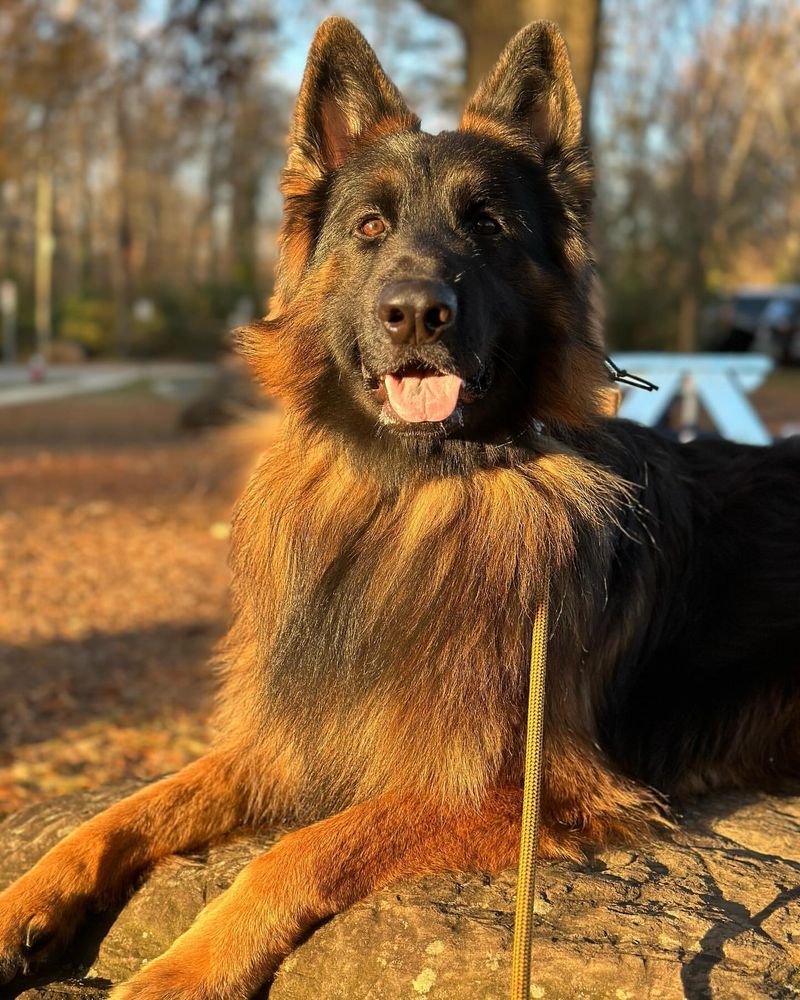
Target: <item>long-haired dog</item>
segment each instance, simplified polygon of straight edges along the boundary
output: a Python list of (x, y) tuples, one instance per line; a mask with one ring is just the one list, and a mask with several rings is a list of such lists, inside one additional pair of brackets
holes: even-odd
[(721, 442), (679, 446), (641, 427), (604, 417), (608, 384), (593, 298), (593, 265), (588, 241), (591, 171), (565, 45), (553, 25), (535, 22), (513, 39), (452, 133), (426, 135), (358, 31), (347, 20), (330, 19), (316, 33), (297, 105), (282, 188), (285, 198), (279, 277), (269, 316), (243, 331), (243, 348), (262, 384), (285, 405), (285, 427), (237, 506), (233, 537), (236, 619), (223, 653), (218, 739), (206, 757), (86, 822), (0, 897), (0, 967), (7, 978), (66, 944), (88, 906), (106, 906), (135, 875), (164, 855), (203, 845), (247, 824), (306, 823), (249, 866), (164, 955), (112, 994), (116, 1000), (242, 1000), (267, 981), (284, 956), (313, 924), (399, 878), (450, 870), (496, 871), (515, 864), (519, 834), (527, 669), (532, 614), (547, 587), (552, 596), (541, 857), (578, 859), (587, 846), (642, 838), (663, 815), (663, 797), (720, 787), (779, 786), (800, 773), (800, 449), (790, 442), (763, 450)]

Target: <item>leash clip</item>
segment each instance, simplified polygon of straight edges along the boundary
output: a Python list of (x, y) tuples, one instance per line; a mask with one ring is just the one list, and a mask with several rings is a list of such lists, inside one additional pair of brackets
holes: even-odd
[(648, 391), (658, 391), (658, 385), (642, 377), (629, 372), (619, 367), (607, 354), (604, 359), (608, 371), (612, 381), (622, 383), (632, 387), (642, 389)]

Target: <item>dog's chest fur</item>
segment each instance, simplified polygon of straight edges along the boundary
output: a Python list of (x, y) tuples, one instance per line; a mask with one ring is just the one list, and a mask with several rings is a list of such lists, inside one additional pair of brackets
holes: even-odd
[(241, 503), (234, 540), (240, 629), (249, 634), (251, 688), (259, 703), (257, 728), (280, 736), (281, 752), (302, 765), (303, 785), (311, 799), (352, 800), (398, 784), (415, 786), (450, 799), (478, 796), (488, 784), (517, 769), (531, 614), (548, 578), (563, 577), (572, 565), (577, 545), (595, 544), (606, 530), (617, 485), (608, 473), (571, 455), (544, 456), (532, 464), (412, 483), (391, 493), (353, 470), (346, 458), (326, 446), (306, 447), (304, 462), (296, 463), (296, 443), (288, 440), (269, 456)]

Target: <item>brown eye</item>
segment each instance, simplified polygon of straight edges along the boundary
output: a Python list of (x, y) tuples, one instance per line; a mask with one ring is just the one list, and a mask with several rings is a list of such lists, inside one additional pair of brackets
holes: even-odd
[(358, 231), (364, 236), (370, 239), (375, 238), (383, 234), (386, 230), (386, 226), (383, 220), (378, 217), (370, 217), (362, 222), (358, 227)]
[(486, 214), (481, 214), (472, 222), (472, 231), (479, 236), (490, 236), (495, 235), (500, 232), (500, 224), (490, 216)]

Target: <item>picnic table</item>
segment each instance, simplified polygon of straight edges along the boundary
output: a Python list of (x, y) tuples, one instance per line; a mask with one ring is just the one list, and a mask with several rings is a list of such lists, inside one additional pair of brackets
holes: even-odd
[(701, 404), (723, 437), (746, 444), (763, 445), (771, 443), (771, 436), (746, 396), (759, 387), (774, 366), (773, 359), (764, 355), (748, 353), (680, 354), (653, 352), (619, 352), (611, 355), (617, 366), (658, 385), (658, 391), (646, 391), (621, 385), (624, 395), (617, 415), (650, 426), (658, 424), (678, 393), (684, 397), (684, 413), (696, 412), (697, 404)]

